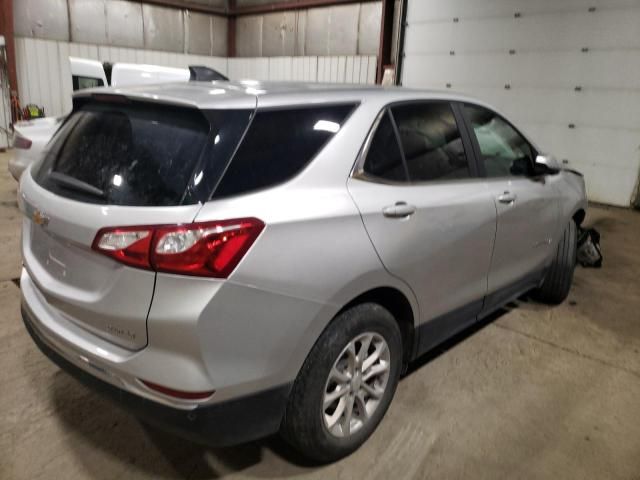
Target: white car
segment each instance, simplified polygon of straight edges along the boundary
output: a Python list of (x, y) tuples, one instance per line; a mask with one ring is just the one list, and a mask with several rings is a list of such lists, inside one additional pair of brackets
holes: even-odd
[[(120, 63), (112, 65), (93, 60), (69, 57), (73, 86), (73, 91), (110, 85), (120, 87), (175, 82), (186, 82), (190, 80), (227, 80), (224, 76), (212, 69), (205, 67), (176, 68), (153, 65)], [(14, 179), (19, 180), (22, 173), (26, 167), (39, 158), (46, 145), (66, 117), (66, 115), (58, 117), (47, 117), (14, 123), (14, 134), (12, 143), (14, 154), (9, 163), (8, 169)]]
[(12, 145), (14, 149), (14, 153), (9, 162), (8, 169), (14, 179), (19, 180), (22, 173), (30, 164), (39, 158), (46, 145), (66, 116), (48, 117), (18, 122), (14, 126)]

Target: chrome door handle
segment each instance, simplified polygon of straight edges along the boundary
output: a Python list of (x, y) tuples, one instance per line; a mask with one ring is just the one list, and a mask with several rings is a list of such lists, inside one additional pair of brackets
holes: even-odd
[(416, 212), (416, 207), (412, 205), (409, 205), (405, 202), (397, 202), (395, 205), (384, 207), (382, 211), (385, 217), (394, 218), (403, 218), (407, 217), (411, 215)]
[(510, 204), (514, 203), (517, 198), (517, 196), (511, 192), (505, 191), (505, 192), (497, 197), (498, 201), (501, 203), (506, 204)]

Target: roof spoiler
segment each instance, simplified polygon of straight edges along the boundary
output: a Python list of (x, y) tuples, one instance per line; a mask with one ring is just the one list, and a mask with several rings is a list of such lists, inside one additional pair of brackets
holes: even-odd
[(188, 81), (228, 81), (229, 79), (225, 76), (219, 72), (209, 67), (203, 66), (189, 66), (190, 77)]

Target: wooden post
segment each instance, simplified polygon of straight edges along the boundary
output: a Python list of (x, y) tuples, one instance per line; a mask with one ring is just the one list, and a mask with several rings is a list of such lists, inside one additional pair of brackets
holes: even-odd
[[(10, 90), (11, 97), (18, 98), (18, 88), (16, 63), (14, 31), (13, 0), (0, 0), (0, 35), (4, 35), (7, 58)], [(12, 117), (15, 117), (14, 113), (12, 108)], [(16, 117), (11, 119), (16, 122)]]

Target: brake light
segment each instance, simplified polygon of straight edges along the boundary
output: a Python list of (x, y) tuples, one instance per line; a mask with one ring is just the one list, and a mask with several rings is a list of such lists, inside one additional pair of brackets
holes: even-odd
[(100, 102), (111, 103), (115, 103), (126, 104), (132, 102), (126, 96), (117, 94), (93, 94), (91, 97), (95, 100)]
[(184, 225), (141, 226), (100, 229), (93, 243), (93, 249), (129, 266), (150, 269), (160, 272), (220, 278), (226, 278), (235, 268), (264, 228), (264, 222), (253, 218), (208, 222), (202, 222)]
[(123, 263), (134, 267), (145, 268), (150, 268), (149, 257), (149, 253), (153, 232), (152, 228), (142, 227), (120, 227), (122, 228), (104, 229), (99, 232), (94, 241), (92, 248)]
[(21, 149), (25, 149), (26, 150), (30, 149), (32, 145), (32, 141), (16, 132), (14, 135), (13, 140), (13, 148)]

